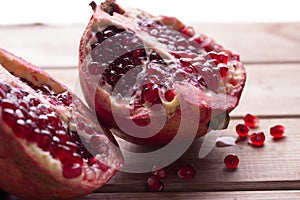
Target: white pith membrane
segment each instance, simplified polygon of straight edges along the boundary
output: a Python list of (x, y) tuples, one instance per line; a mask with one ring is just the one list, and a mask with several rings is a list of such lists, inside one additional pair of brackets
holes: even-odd
[[(93, 61), (91, 54), (92, 50), (91, 46), (97, 42), (96, 33), (104, 30), (109, 26), (114, 26), (120, 29), (124, 29), (129, 32), (132, 31), (135, 33), (134, 37), (139, 38), (142, 42), (143, 47), (146, 51), (148, 59), (150, 51), (154, 50), (160, 54), (164, 61), (169, 65), (167, 69), (157, 69), (157, 71), (162, 70), (166, 70), (169, 82), (160, 81), (167, 87), (160, 88), (159, 95), (161, 102), (169, 117), (177, 110), (179, 103), (176, 93), (181, 91), (183, 84), (184, 88), (190, 88), (190, 91), (197, 91), (197, 93), (201, 93), (208, 97), (220, 96), (220, 98), (226, 101), (228, 96), (233, 96), (240, 92), (244, 84), (245, 72), (241, 63), (237, 60), (228, 58), (227, 64), (220, 63), (219, 65), (225, 65), (228, 70), (225, 77), (221, 78), (218, 84), (218, 89), (215, 91), (205, 88), (200, 89), (190, 84), (186, 84), (185, 80), (176, 81), (172, 78), (176, 77), (175, 73), (179, 74), (183, 71), (172, 72), (170, 66), (179, 64), (178, 60), (170, 53), (170, 49), (167, 45), (162, 43), (155, 37), (149, 35), (136, 25), (137, 24), (143, 23), (143, 19), (150, 18), (155, 22), (161, 23), (173, 27), (174, 31), (178, 31), (185, 27), (182, 23), (175, 18), (169, 17), (155, 17), (137, 9), (125, 9), (125, 14), (120, 14), (115, 12), (112, 16), (97, 7), (92, 20), (89, 25), (89, 31), (85, 33), (86, 39), (82, 41), (84, 60), (81, 60), (82, 69), (85, 81), (92, 83), (87, 87), (93, 87), (91, 94), (96, 94), (96, 91), (100, 89), (103, 97), (105, 98), (109, 96), (111, 107), (119, 111), (122, 116), (122, 113), (127, 116), (127, 110), (132, 110), (130, 103), (134, 97), (129, 95), (125, 97), (118, 93), (114, 93), (112, 88), (108, 83), (98, 86), (98, 83), (101, 76), (91, 74), (88, 69), (88, 67)], [(132, 95), (135, 87), (141, 89), (142, 83), (139, 78), (145, 76), (148, 60), (147, 60), (141, 65), (135, 68), (142, 68), (136, 77), (136, 81), (129, 90)], [(133, 118), (141, 113), (145, 113), (155, 114), (149, 111), (150, 105), (146, 102), (141, 106), (143, 107), (136, 110), (131, 114)], [(167, 101), (164, 96), (164, 93), (169, 89), (173, 89), (176, 95), (172, 101)], [(198, 107), (204, 107), (211, 108), (210, 102), (200, 100)], [(195, 59), (204, 60), (202, 59), (207, 59), (205, 63), (213, 62), (213, 59), (205, 58), (201, 55)], [(200, 37), (200, 35), (196, 34), (188, 39), (193, 42), (194, 39)], [(185, 97), (191, 94), (186, 91)], [(191, 74), (189, 78), (193, 79), (193, 74)], [(226, 54), (225, 48), (222, 52)], [(232, 105), (232, 110), (235, 105)], [(222, 105), (226, 104), (224, 101)], [(102, 42), (105, 43), (106, 39)], [(100, 51), (105, 49), (100, 49)]]
[[(117, 145), (110, 141), (104, 133), (108, 133), (100, 126), (93, 113), (92, 114), (77, 97), (73, 95), (65, 88), (58, 83), (47, 74), (36, 67), (18, 58), (8, 58), (12, 55), (4, 50), (0, 50), (0, 84), (9, 86), (11, 91), (28, 92), (28, 96), (24, 95), (20, 101), (12, 94), (6, 95), (3, 99), (0, 94), (0, 123), (3, 134), (12, 139), (13, 144), (17, 143), (24, 152), (33, 162), (38, 163), (36, 167), (38, 171), (43, 172), (60, 184), (76, 188), (79, 190), (73, 192), (76, 194), (83, 194), (91, 191), (105, 184), (110, 177), (122, 166), (123, 160)], [(83, 159), (82, 172), (79, 176), (73, 177), (64, 177), (63, 172), (63, 165), (61, 161), (51, 155), (49, 150), (44, 150), (37, 145), (37, 142), (29, 141), (25, 138), (21, 138), (13, 133), (13, 128), (8, 125), (2, 115), (2, 104), (3, 100), (12, 103), (20, 104), (26, 97), (40, 100), (38, 106), (42, 105), (58, 115), (67, 134), (70, 132), (77, 132), (82, 144), (89, 144), (91, 136), (96, 136), (102, 139), (95, 145), (104, 146), (103, 152), (97, 151), (90, 154), (105, 166), (99, 167), (99, 162), (92, 165), (88, 164), (88, 159)], [(40, 87), (46, 85), (54, 92), (56, 96), (60, 94), (67, 94), (71, 95), (72, 101), (67, 105), (61, 102), (55, 105), (50, 103), (51, 95), (36, 92), (31, 86)], [(85, 125), (85, 127), (89, 127), (92, 133), (87, 133), (85, 128), (83, 131), (79, 126), (80, 123)], [(29, 67), (22, 64), (29, 64)], [(24, 121), (29, 119), (24, 118)], [(80, 153), (76, 152), (74, 155)], [(53, 196), (58, 195), (54, 193)], [(70, 142), (76, 143), (71, 140)], [(90, 150), (87, 146), (88, 151)]]

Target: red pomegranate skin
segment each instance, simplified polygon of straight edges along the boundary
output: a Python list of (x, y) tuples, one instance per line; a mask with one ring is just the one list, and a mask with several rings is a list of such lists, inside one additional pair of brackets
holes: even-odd
[[(62, 167), (57, 159), (50, 158), (49, 154), (44, 152), (32, 143), (16, 136), (13, 131), (3, 120), (1, 115), (2, 109), (0, 105), (0, 183), (0, 187), (3, 191), (21, 198), (30, 200), (39, 199), (70, 199), (90, 193), (103, 185), (121, 168), (123, 161), (121, 154), (116, 150), (112, 149), (109, 156), (114, 159), (114, 167), (108, 168), (105, 172), (103, 171), (99, 177), (94, 180), (83, 178), (87, 175), (84, 172), (80, 177), (70, 178), (66, 178), (62, 176)], [(59, 93), (65, 91), (70, 91), (64, 86), (40, 68), (22, 59), (3, 49), (0, 49), (0, 81), (4, 81), (13, 87), (17, 87), (26, 91), (27, 86), (22, 85), (21, 81), (15, 77), (25, 78), (37, 85), (46, 82), (55, 92)], [(68, 108), (60, 107), (54, 109), (63, 115), (69, 112)], [(88, 119), (91, 113), (85, 106), (82, 111)], [(9, 72), (14, 73), (13, 77)], [(89, 119), (91, 122), (96, 119)], [(41, 96), (42, 101), (46, 101)], [(104, 134), (112, 134), (108, 132)]]
[[(186, 123), (185, 130), (186, 134), (195, 134), (191, 137), (197, 138), (206, 134), (212, 127), (208, 128), (209, 123), (216, 122), (216, 127), (211, 129), (222, 129), (226, 128), (229, 120), (228, 114), (237, 106), (246, 80), (246, 72), (244, 67), (239, 60), (239, 56), (224, 48), (218, 44), (211, 38), (202, 34), (194, 33), (193, 29), (187, 26), (174, 17), (158, 16), (154, 16), (138, 9), (126, 9), (112, 1), (107, 1), (99, 5), (93, 4), (94, 13), (89, 22), (84, 32), (80, 42), (79, 53), (79, 73), (81, 86), (86, 100), (90, 107), (96, 111), (99, 119), (104, 122), (113, 129), (113, 133), (126, 140), (133, 143), (152, 146), (160, 146), (168, 144), (176, 136), (183, 119)], [(108, 84), (103, 86), (98, 83), (100, 77), (95, 75), (95, 70), (89, 72), (88, 65), (92, 62), (88, 58), (91, 52), (90, 46), (96, 36), (96, 32), (112, 26), (121, 29), (132, 32), (142, 41), (146, 43), (150, 49), (156, 49), (156, 42), (142, 34), (148, 35), (147, 30), (141, 31), (137, 25), (143, 17), (153, 20), (165, 26), (172, 31), (179, 32), (189, 37), (210, 55), (210, 59), (214, 59), (217, 62), (227, 62), (231, 68), (229, 71), (224, 67), (220, 67), (220, 71), (218, 72), (226, 84), (233, 84), (232, 88), (226, 86), (227, 88), (225, 93), (219, 92), (212, 92), (208, 94), (203, 90), (189, 84), (175, 83), (173, 85), (175, 96), (171, 102), (161, 99), (162, 105), (166, 111), (167, 117), (163, 115), (155, 115), (151, 109), (143, 104), (136, 110), (127, 101), (117, 102), (110, 91)], [(165, 122), (161, 129), (154, 135), (150, 137), (141, 137), (133, 135), (129, 132), (123, 130), (116, 121), (116, 116), (124, 124), (132, 124), (133, 120), (138, 126), (142, 127), (147, 126), (150, 122), (155, 128), (155, 123), (165, 120)], [(184, 102), (184, 109), (201, 113), (197, 120), (193, 114), (182, 119), (182, 107), (178, 104)], [(165, 52), (160, 53), (168, 59), (173, 60), (177, 59), (168, 48)], [(190, 130), (189, 127), (193, 127), (195, 123), (199, 125), (196, 131)], [(222, 114), (226, 115), (225, 119), (221, 120), (217, 117)], [(178, 139), (179, 142), (189, 137), (186, 135)], [(150, 134), (153, 130), (149, 129), (144, 132)], [(106, 69), (100, 69), (98, 72), (102, 73)], [(222, 57), (223, 54), (229, 57)], [(129, 110), (130, 116), (127, 115)], [(219, 88), (214, 87), (215, 90)]]

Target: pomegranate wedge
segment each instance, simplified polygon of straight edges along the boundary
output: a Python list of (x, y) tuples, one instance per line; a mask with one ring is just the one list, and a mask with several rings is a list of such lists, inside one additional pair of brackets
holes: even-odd
[[(124, 8), (112, 0), (108, 0), (100, 5), (91, 2), (94, 13), (81, 39), (79, 63), (80, 77), (82, 87), (85, 97), (91, 108), (96, 110), (99, 119), (115, 129), (114, 133), (126, 140), (139, 144), (154, 145), (164, 145), (170, 143), (180, 129), (197, 137), (205, 135), (209, 130), (226, 128), (229, 120), (228, 114), (237, 106), (246, 80), (246, 73), (244, 67), (239, 60), (239, 55), (233, 53), (229, 50), (218, 44), (211, 38), (195, 32), (193, 28), (186, 25), (174, 17), (160, 16), (154, 16), (139, 9), (129, 8)], [(184, 109), (192, 112), (189, 116), (183, 116)], [(196, 131), (191, 128), (194, 124), (198, 125)], [(178, 140), (185, 139), (185, 135)], [(198, 115), (192, 114), (198, 111)]]
[(72, 92), (41, 69), (10, 53), (0, 48), (0, 171), (0, 189), (24, 199), (67, 199), (90, 193), (104, 184), (120, 169), (123, 163), (123, 159), (118, 147), (109, 130), (100, 126), (94, 115)]

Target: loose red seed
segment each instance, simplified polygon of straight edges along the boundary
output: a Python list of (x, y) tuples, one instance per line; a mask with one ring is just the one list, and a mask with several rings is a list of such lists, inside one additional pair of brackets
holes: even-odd
[(254, 146), (261, 147), (259, 146), (263, 146), (265, 139), (265, 134), (262, 132), (257, 132), (259, 133), (255, 133), (251, 134), (249, 141), (250, 144)]
[(258, 117), (255, 116), (250, 114), (247, 114), (244, 118), (245, 125), (246, 125), (250, 128), (257, 128), (259, 125), (259, 121)]
[(162, 179), (166, 177), (167, 175), (167, 169), (165, 168), (161, 168), (159, 169), (158, 167), (154, 166), (153, 169), (152, 173), (156, 176), (157, 176)]
[(192, 164), (187, 164), (189, 165), (185, 165), (180, 168), (177, 172), (177, 174), (180, 178), (185, 179), (192, 179), (196, 174), (196, 170)]
[(249, 131), (249, 129), (246, 125), (242, 124), (238, 124), (236, 127), (236, 131), (239, 136), (242, 137), (246, 137), (248, 135)]
[(270, 133), (272, 137), (273, 135), (273, 138), (278, 139), (282, 138), (285, 132), (285, 127), (281, 125), (276, 125), (270, 128)]
[(163, 191), (164, 187), (164, 185), (160, 178), (156, 176), (152, 176), (148, 178), (147, 181), (148, 190), (152, 192), (158, 192)]
[(234, 169), (238, 166), (239, 162), (239, 159), (237, 155), (233, 154), (231, 154), (227, 155), (224, 159), (224, 163), (228, 169)]

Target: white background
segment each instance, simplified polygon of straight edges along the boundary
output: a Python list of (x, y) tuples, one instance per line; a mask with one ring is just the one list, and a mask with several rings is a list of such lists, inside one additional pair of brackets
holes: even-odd
[[(154, 14), (161, 14), (175, 16), (179, 18), (184, 22), (272, 22), (291, 22), (300, 21), (300, 1), (296, 0), (215, 0), (127, 0), (117, 0), (121, 5), (138, 7)], [(41, 0), (0, 0), (0, 25), (14, 24), (43, 23), (65, 24), (66, 23), (86, 23), (92, 14), (92, 10), (88, 5), (91, 0), (49, 0), (45, 1)], [(95, 1), (99, 3), (102, 1)]]

